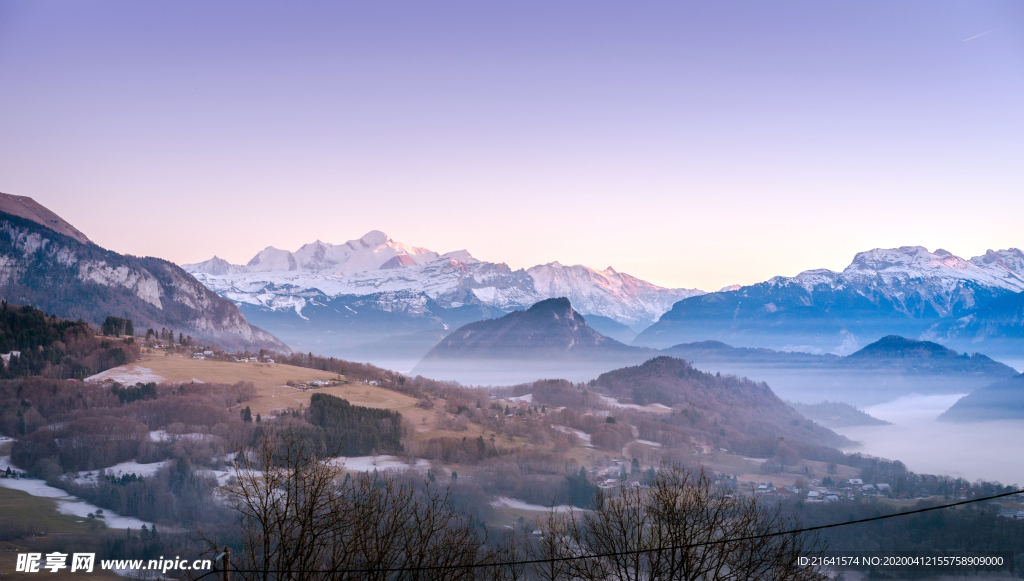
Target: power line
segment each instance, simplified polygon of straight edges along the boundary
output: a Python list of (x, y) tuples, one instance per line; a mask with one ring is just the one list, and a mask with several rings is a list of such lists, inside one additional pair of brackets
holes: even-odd
[[(551, 564), (559, 562), (642, 554), (663, 551), (672, 551), (767, 538), (779, 536), (797, 534), (894, 518), (954, 507), (1006, 497), (1024, 493), (1024, 489), (947, 504), (897, 513), (838, 523), (808, 527), (786, 531), (681, 545), (624, 551), (619, 551), (560, 557), (490, 563), (478, 563), (462, 565), (442, 565), (369, 569), (313, 570), (248, 570), (234, 569), (240, 573), (333, 573), (337, 574), (378, 573), (388, 573), (408, 571), (431, 571), (455, 569), (468, 569), (505, 567), (536, 564)], [(216, 571), (211, 571), (196, 578), (196, 581)]]

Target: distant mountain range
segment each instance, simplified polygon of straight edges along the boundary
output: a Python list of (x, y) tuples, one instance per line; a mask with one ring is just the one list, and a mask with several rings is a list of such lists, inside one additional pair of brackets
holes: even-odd
[(840, 399), (860, 406), (889, 401), (904, 395), (966, 393), (1017, 374), (1015, 370), (982, 354), (963, 355), (936, 343), (893, 336), (885, 337), (846, 357), (734, 347), (714, 341), (677, 345), (661, 351), (628, 345), (599, 334), (564, 298), (541, 301), (527, 310), (514, 312), (499, 318), (470, 323), (445, 336), (413, 369), (414, 374), (475, 384), (504, 385), (546, 378), (562, 378), (584, 382), (606, 371), (665, 355), (688, 361), (698, 369), (764, 381), (786, 399), (808, 403)]
[(903, 247), (895, 249), (877, 249), (857, 254), (852, 263), (841, 272), (810, 270), (793, 277), (777, 277), (768, 281), (732, 290), (682, 299), (634, 340), (633, 344), (657, 348), (712, 339), (738, 346), (765, 347), (779, 350), (845, 354), (888, 334), (939, 341), (961, 350), (977, 351), (985, 344), (1003, 351), (999, 341), (1008, 338), (1019, 354), (1019, 339), (1024, 337), (1024, 297), (1024, 253), (1017, 249), (994, 251), (966, 260), (940, 249), (932, 253), (922, 247)]
[(157, 258), (125, 256), (99, 247), (67, 222), (30, 198), (0, 194), (0, 297), (15, 303), (30, 305), (63, 318), (99, 324), (109, 315), (132, 318), (136, 330), (167, 328), (191, 336), (198, 341), (215, 342), (226, 348), (255, 349), (265, 348), (279, 350), (288, 348), (271, 334), (249, 324), (236, 306), (208, 289), (189, 274), (174, 264)]
[(784, 399), (805, 403), (837, 400), (860, 406), (876, 404), (913, 394), (923, 395), (967, 393), (1018, 374), (1013, 368), (981, 354), (961, 354), (936, 343), (895, 336), (887, 336), (845, 357), (828, 354), (821, 355), (777, 351), (761, 348), (737, 348), (715, 341), (681, 344), (662, 350), (664, 354), (687, 360), (699, 369), (746, 377), (766, 382)]
[(578, 310), (608, 332), (628, 339), (654, 322), (678, 300), (704, 293), (695, 289), (666, 289), (609, 268), (598, 270), (580, 265), (568, 266), (555, 262), (514, 271), (505, 264), (480, 261), (465, 250), (442, 253), (397, 242), (378, 230), (339, 245), (316, 241), (292, 252), (271, 247), (262, 250), (245, 265), (232, 265), (217, 257), (182, 267), (218, 294), (238, 304), (249, 320), (270, 330), (291, 345), (344, 356), (382, 350), (411, 366), (437, 342), (437, 335), (473, 321), (496, 317), (528, 307), (547, 298), (567, 297)]
[(339, 246), (317, 241), (292, 252), (268, 247), (244, 265), (232, 265), (219, 258), (182, 266), (215, 292), (239, 305), (247, 317), (298, 348), (316, 350), (407, 369), (447, 333), (462, 325), (520, 310), (547, 298), (567, 297), (593, 328), (626, 344), (661, 349), (678, 344), (717, 340), (731, 345), (823, 354), (848, 354), (882, 337), (893, 334), (938, 342), (960, 351), (982, 351), (1020, 361), (1024, 345), (1024, 253), (1015, 248), (994, 251), (966, 260), (941, 249), (931, 252), (922, 247), (875, 249), (857, 254), (851, 264), (841, 272), (820, 269), (746, 286), (734, 285), (709, 294), (695, 289), (666, 289), (609, 268), (603, 270), (552, 263), (514, 271), (504, 264), (479, 261), (463, 250), (444, 254), (394, 241), (381, 232), (374, 231)]

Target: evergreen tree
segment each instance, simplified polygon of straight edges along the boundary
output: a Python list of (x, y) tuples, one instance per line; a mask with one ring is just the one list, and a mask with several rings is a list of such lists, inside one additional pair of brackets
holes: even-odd
[(256, 424), (257, 423), (261, 423), (261, 416), (258, 412), (255, 419)]
[(246, 406), (241, 412), (241, 418), (244, 422), (249, 423), (253, 421), (253, 417), (252, 416), (250, 407)]
[(641, 470), (640, 465), (638, 458), (634, 457), (631, 464), (631, 474), (635, 475), (639, 474)]

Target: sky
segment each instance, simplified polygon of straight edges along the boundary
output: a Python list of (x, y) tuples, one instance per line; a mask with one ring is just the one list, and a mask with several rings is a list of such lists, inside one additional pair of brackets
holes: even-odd
[(0, 192), (33, 197), (110, 250), (188, 263), (215, 255), (242, 264), (267, 245), (293, 250), (316, 239), (340, 244), (377, 228), (402, 242), (442, 252), (466, 248), (476, 257), (520, 268), (553, 261), (616, 269), (664, 286), (710, 289), (823, 267), (842, 270), (859, 250), (917, 244), (970, 257), (991, 248), (1024, 247), (1024, 3), (984, 1), (560, 2), (14, 2), (0, 0)]

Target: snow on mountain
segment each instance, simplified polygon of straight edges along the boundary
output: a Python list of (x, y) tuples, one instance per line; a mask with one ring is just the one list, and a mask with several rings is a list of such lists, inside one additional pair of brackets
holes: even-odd
[(792, 278), (776, 277), (768, 282), (779, 285), (797, 284), (811, 293), (822, 285), (833, 290), (850, 287), (865, 295), (875, 294), (886, 297), (898, 305), (908, 296), (925, 300), (942, 316), (947, 316), (958, 308), (970, 308), (975, 306), (971, 286), (978, 286), (1015, 292), (1024, 291), (1024, 255), (1017, 249), (990, 251), (985, 255), (966, 260), (942, 249), (931, 252), (921, 246), (906, 246), (892, 249), (875, 249), (857, 254), (849, 266), (839, 273), (825, 269), (805, 271)]
[[(399, 265), (410, 264), (425, 264), (441, 258), (438, 253), (422, 248), (410, 246), (394, 241), (382, 232), (374, 230), (360, 238), (338, 245), (317, 241), (304, 245), (293, 253), (285, 250), (269, 247), (258, 253), (245, 267), (248, 272), (289, 272), (301, 270), (319, 272), (327, 272), (334, 275), (347, 276), (366, 271), (380, 268), (397, 257), (404, 257), (405, 261), (400, 260), (393, 262)], [(467, 259), (472, 259), (466, 251), (461, 251)]]
[(954, 339), (955, 332), (946, 330), (949, 323), (977, 312), (979, 308), (1024, 291), (1024, 254), (1015, 249), (992, 251), (968, 261), (940, 248), (933, 252), (919, 245), (859, 252), (844, 270), (837, 272), (825, 269), (809, 270), (792, 277), (776, 277), (764, 282), (677, 301), (658, 321), (635, 338), (632, 344), (662, 348), (682, 343), (715, 340), (742, 347), (764, 347), (792, 351), (849, 353), (860, 344), (891, 334), (937, 340)]
[(300, 314), (308, 302), (345, 295), (363, 296), (376, 293), (404, 291), (423, 294), (448, 309), (469, 304), (482, 304), (504, 310), (522, 309), (546, 298), (567, 297), (584, 314), (606, 316), (627, 325), (646, 326), (654, 321), (677, 300), (703, 293), (696, 289), (666, 289), (609, 268), (602, 271), (579, 265), (564, 266), (556, 262), (514, 272), (505, 264), (479, 261), (464, 249), (444, 254), (396, 242), (382, 232), (373, 231), (360, 238), (337, 246), (317, 240), (293, 252), (269, 247), (261, 251), (245, 266), (231, 265), (219, 258), (183, 266), (216, 293), (238, 303), (245, 303), (273, 310), (293, 309)]
[(513, 271), (506, 265), (476, 261), (472, 264), (466, 264), (453, 259), (440, 258), (426, 264), (365, 271), (349, 276), (301, 270), (291, 272), (247, 273), (233, 275), (193, 274), (202, 282), (217, 293), (237, 303), (247, 303), (275, 310), (293, 308), (299, 313), (309, 300), (316, 300), (317, 296), (333, 297), (344, 295), (361, 296), (387, 292), (410, 291), (420, 292), (447, 307), (458, 307), (475, 300), (501, 309), (513, 309), (534, 303), (545, 298), (532, 291), (532, 282), (524, 271)]
[(213, 258), (199, 263), (180, 265), (183, 269), (191, 273), (199, 272), (216, 275), (237, 274), (248, 272), (245, 266), (233, 265), (215, 255)]
[(557, 262), (527, 268), (527, 273), (532, 277), (536, 291), (546, 297), (567, 297), (577, 310), (583, 314), (609, 317), (627, 325), (647, 325), (654, 322), (661, 314), (669, 310), (676, 301), (705, 293), (696, 289), (666, 289), (626, 274), (617, 272), (611, 267), (601, 271), (581, 265), (565, 266)]
[(990, 250), (984, 255), (971, 258), (970, 262), (975, 265), (990, 272), (994, 275), (1002, 277), (1015, 277), (1018, 279), (1024, 278), (1024, 252), (1015, 248), (995, 251)]

